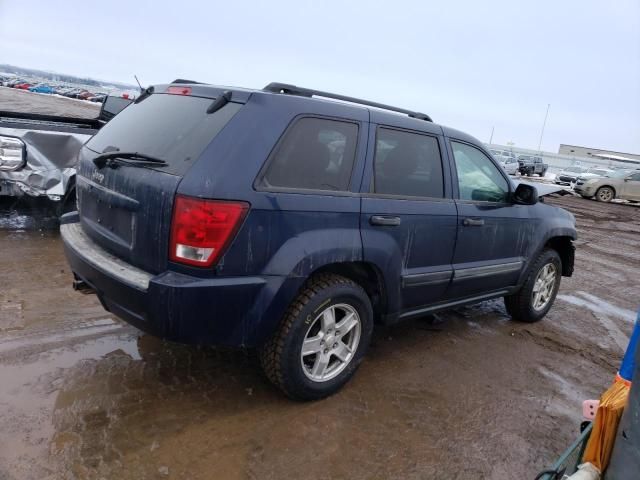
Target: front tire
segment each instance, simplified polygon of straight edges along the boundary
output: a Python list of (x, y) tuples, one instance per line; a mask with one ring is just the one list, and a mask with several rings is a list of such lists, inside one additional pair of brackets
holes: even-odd
[(335, 274), (320, 274), (310, 279), (298, 296), (289, 307), (279, 327), (274, 334), (259, 350), (260, 363), (267, 377), (290, 398), (297, 400), (317, 400), (333, 394), (342, 388), (354, 374), (368, 349), (373, 329), (373, 314), (370, 300), (365, 291), (353, 281)]
[(596, 199), (601, 202), (605, 202), (605, 203), (609, 202), (615, 198), (615, 193), (611, 187), (607, 187), (605, 186), (599, 188), (596, 193)]
[(521, 289), (514, 294), (504, 298), (506, 308), (513, 320), (529, 323), (537, 322), (545, 316), (553, 304), (559, 289), (562, 269), (562, 263), (557, 251), (550, 249), (545, 249), (533, 264)]

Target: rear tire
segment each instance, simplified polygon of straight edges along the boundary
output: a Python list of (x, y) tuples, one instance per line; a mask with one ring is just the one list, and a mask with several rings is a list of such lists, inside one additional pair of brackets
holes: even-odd
[[(276, 332), (259, 350), (260, 363), (267, 377), (290, 398), (296, 400), (316, 400), (334, 394), (346, 384), (354, 374), (368, 349), (373, 329), (373, 314), (370, 300), (365, 291), (353, 281), (335, 274), (321, 274), (311, 278), (290, 306)], [(331, 317), (334, 323), (331, 328)]]
[(615, 197), (615, 193), (613, 189), (611, 187), (603, 186), (598, 189), (595, 196), (598, 201), (607, 203), (614, 199)]
[(519, 291), (512, 295), (504, 297), (505, 304), (507, 311), (515, 321), (530, 323), (539, 321), (547, 314), (555, 299), (560, 285), (562, 266), (561, 258), (554, 249), (545, 249), (534, 262), (527, 275), (525, 282)]

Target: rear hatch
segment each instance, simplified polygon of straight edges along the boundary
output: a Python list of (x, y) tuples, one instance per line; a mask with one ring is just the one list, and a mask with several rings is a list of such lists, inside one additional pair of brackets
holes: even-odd
[[(168, 87), (182, 94), (154, 93), (127, 107), (85, 144), (79, 155), (77, 181), (78, 209), (83, 230), (101, 247), (129, 263), (152, 273), (159, 273), (167, 269), (172, 209), (176, 191), (182, 178), (216, 136), (242, 106), (233, 96), (230, 102), (210, 113), (212, 104), (221, 91), (212, 87), (199, 86), (189, 87)], [(159, 165), (129, 161), (124, 159), (95, 164), (94, 160), (98, 155), (111, 152), (133, 152), (165, 161)]]

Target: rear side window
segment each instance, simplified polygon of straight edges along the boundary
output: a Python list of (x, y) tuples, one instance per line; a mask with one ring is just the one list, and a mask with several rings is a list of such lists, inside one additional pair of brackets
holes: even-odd
[(358, 125), (354, 123), (318, 118), (305, 117), (296, 121), (287, 131), (272, 154), (266, 171), (260, 183), (261, 187), (341, 191), (348, 191), (355, 157), (358, 132)]
[(380, 127), (377, 132), (374, 172), (374, 193), (407, 196), (440, 198), (444, 197), (442, 162), (437, 138), (430, 136)]
[(153, 94), (137, 104), (132, 104), (123, 110), (100, 130), (85, 146), (98, 153), (116, 151), (141, 153), (165, 160), (169, 165), (158, 169), (177, 175), (183, 175), (219, 132), (243, 105), (235, 103), (229, 103), (219, 110), (211, 114), (205, 112), (214, 100), (207, 98), (166, 94)]

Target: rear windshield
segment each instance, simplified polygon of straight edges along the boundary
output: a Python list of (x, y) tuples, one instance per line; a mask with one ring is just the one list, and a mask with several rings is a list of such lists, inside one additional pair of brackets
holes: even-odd
[(183, 175), (219, 132), (243, 105), (235, 103), (229, 103), (214, 113), (209, 114), (205, 111), (213, 103), (213, 99), (179, 95), (163, 94), (154, 94), (137, 104), (133, 104), (126, 108), (100, 130), (85, 146), (97, 153), (113, 151), (134, 152), (149, 155), (166, 161), (169, 165), (157, 168), (172, 174)]

